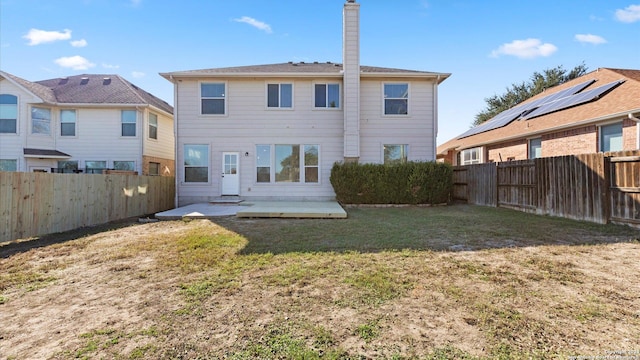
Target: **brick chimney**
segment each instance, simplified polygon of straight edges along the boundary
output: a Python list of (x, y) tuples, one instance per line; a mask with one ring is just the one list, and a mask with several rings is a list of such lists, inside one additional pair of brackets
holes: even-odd
[(359, 11), (360, 5), (353, 0), (347, 0), (343, 8), (343, 89), (344, 99), (343, 103), (344, 121), (344, 158), (345, 162), (357, 162), (360, 155), (360, 65), (359, 42)]

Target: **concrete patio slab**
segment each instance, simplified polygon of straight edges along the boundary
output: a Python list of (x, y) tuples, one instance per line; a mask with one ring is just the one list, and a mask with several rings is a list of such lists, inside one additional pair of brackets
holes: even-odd
[(343, 218), (347, 218), (347, 213), (336, 201), (245, 201), (237, 204), (205, 203), (193, 204), (155, 214), (156, 218), (162, 220), (174, 220), (186, 218), (192, 219), (209, 218), (223, 216), (235, 216), (243, 218), (332, 218), (336, 219)]
[(246, 218), (331, 218), (336, 219), (343, 218), (347, 218), (347, 213), (337, 202), (333, 201), (257, 201), (246, 203), (251, 206), (242, 207), (236, 214), (237, 217)]

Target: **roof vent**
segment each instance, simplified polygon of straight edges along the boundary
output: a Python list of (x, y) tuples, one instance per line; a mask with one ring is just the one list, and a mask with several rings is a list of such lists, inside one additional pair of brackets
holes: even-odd
[(300, 64), (305, 64), (305, 62), (304, 61), (300, 61)]
[(318, 61), (315, 61), (312, 63), (317, 64), (318, 64)]
[(109, 77), (104, 77), (103, 80), (103, 85), (109, 85), (111, 82), (111, 78)]
[(293, 61), (289, 61), (288, 64), (293, 64)]
[(82, 85), (86, 85), (89, 81), (89, 78), (87, 77), (82, 77), (81, 80), (80, 84)]

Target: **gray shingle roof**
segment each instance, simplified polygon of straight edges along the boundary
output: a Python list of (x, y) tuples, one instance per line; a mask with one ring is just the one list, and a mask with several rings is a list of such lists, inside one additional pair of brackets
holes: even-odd
[(173, 108), (167, 103), (124, 79), (118, 75), (105, 74), (84, 74), (81, 75), (38, 81), (36, 83), (51, 89), (59, 103), (88, 104), (149, 104), (161, 109), (169, 113), (173, 113)]
[[(290, 62), (286, 63), (229, 67), (181, 71), (160, 74), (166, 78), (173, 76), (200, 76), (224, 74), (229, 76), (240, 75), (259, 75), (280, 74), (289, 74), (297, 76), (305, 76), (303, 75), (316, 76), (319, 74), (338, 75), (342, 73), (343, 67), (341, 63), (323, 62)], [(363, 75), (370, 74), (393, 74), (411, 76), (440, 76), (443, 80), (451, 74), (423, 71), (367, 66), (361, 65), (360, 70)]]
[(172, 114), (173, 106), (131, 83), (118, 75), (88, 74), (31, 82), (1, 71), (0, 74), (14, 81), (45, 101), (50, 103), (71, 104), (129, 104), (136, 105), (145, 104), (153, 106)]
[(32, 82), (26, 80), (11, 74), (4, 72), (0, 71), (0, 76), (5, 77), (12, 80), (34, 94), (42, 99), (47, 102), (56, 102), (55, 96), (52, 90), (45, 86)]

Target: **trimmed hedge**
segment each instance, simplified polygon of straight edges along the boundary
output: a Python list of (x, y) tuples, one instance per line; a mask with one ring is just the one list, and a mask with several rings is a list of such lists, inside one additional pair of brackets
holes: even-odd
[(387, 165), (375, 164), (341, 163), (335, 163), (331, 172), (330, 180), (338, 201), (344, 204), (439, 204), (448, 202), (453, 186), (453, 171), (451, 166), (443, 163), (427, 162), (410, 162), (402, 164)]

